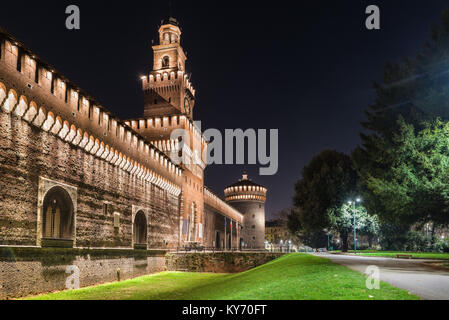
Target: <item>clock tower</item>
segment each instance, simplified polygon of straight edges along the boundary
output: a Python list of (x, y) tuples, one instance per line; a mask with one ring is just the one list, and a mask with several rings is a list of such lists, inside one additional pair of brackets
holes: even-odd
[(171, 17), (163, 20), (159, 29), (159, 43), (153, 46), (153, 67), (150, 73), (142, 77), (142, 83), (145, 100), (143, 117), (139, 119), (129, 120), (125, 123), (169, 157), (176, 160), (182, 168), (182, 188), (179, 221), (179, 233), (180, 245), (192, 242), (203, 243), (205, 238), (204, 229), (205, 224), (204, 211), (204, 171), (208, 162), (204, 158), (207, 148), (207, 142), (202, 134), (201, 129), (196, 126), (193, 120), (193, 109), (195, 105), (195, 90), (186, 71), (186, 63), (187, 57), (181, 45), (181, 30), (177, 20)]
[(190, 81), (190, 78), (186, 71), (185, 65), (187, 57), (181, 45), (181, 30), (178, 21), (174, 18), (170, 17), (163, 20), (159, 29), (159, 44), (153, 47), (154, 56), (153, 69), (148, 76), (143, 77), (143, 87), (145, 98), (145, 108), (144, 113), (145, 117), (183, 115), (193, 120), (193, 110), (195, 103), (195, 91)]

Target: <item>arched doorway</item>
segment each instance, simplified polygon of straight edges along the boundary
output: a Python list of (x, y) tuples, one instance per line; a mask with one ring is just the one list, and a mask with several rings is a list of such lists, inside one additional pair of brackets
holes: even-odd
[(50, 189), (44, 197), (43, 206), (42, 245), (44, 246), (73, 247), (74, 222), (74, 208), (72, 200), (69, 194), (64, 188), (57, 186)]
[(136, 215), (134, 221), (133, 229), (134, 231), (134, 247), (137, 249), (147, 249), (147, 221), (145, 213), (143, 211), (139, 211)]

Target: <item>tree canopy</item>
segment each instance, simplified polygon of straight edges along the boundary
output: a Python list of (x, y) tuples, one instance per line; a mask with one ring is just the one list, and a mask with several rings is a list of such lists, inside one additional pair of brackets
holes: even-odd
[(445, 123), (449, 118), (449, 11), (445, 10), (441, 16), (440, 23), (432, 27), (430, 39), (416, 56), (411, 58), (404, 58), (400, 64), (387, 64), (384, 69), (383, 84), (374, 83), (376, 96), (375, 101), (366, 112), (367, 121), (362, 124), (367, 132), (361, 134), (362, 145), (354, 151), (352, 157), (360, 179), (359, 189), (363, 191), (364, 203), (370, 213), (378, 215), (381, 220), (400, 225), (412, 225), (419, 222), (432, 221), (440, 224), (448, 222), (447, 205), (447, 172), (447, 129)]
[(372, 238), (377, 231), (378, 227), (376, 218), (368, 215), (364, 207), (358, 206), (354, 208), (347, 203), (350, 198), (354, 199), (356, 195), (357, 181), (357, 175), (352, 165), (350, 157), (346, 154), (330, 150), (326, 150), (315, 157), (303, 170), (303, 177), (296, 185), (296, 192), (294, 200), (295, 207), (289, 218), (289, 227), (292, 232), (302, 232), (302, 239), (308, 239), (325, 229), (339, 234), (342, 241), (343, 250), (348, 250), (348, 237), (354, 227), (353, 219), (356, 218), (356, 229)]
[(410, 224), (432, 222), (443, 225), (449, 222), (449, 123), (438, 120), (431, 124), (427, 124), (427, 128), (417, 132), (412, 124), (408, 124), (402, 119), (398, 120), (399, 133), (393, 135), (394, 147), (384, 147), (384, 157), (392, 159), (389, 170), (381, 174), (367, 174), (366, 179), (366, 186), (383, 205), (384, 211), (377, 212), (384, 220), (394, 222), (398, 224), (406, 222)]
[(296, 211), (298, 214), (299, 223), (305, 231), (316, 231), (327, 228), (331, 225), (333, 209), (340, 208), (354, 192), (356, 187), (357, 175), (352, 166), (350, 157), (342, 153), (331, 150), (325, 150), (315, 157), (312, 160), (302, 171), (302, 179), (298, 181), (295, 187), (294, 206), (300, 210)]

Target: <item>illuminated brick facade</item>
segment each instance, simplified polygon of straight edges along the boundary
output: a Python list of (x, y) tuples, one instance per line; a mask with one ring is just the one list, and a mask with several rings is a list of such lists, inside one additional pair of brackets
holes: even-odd
[[(16, 39), (0, 28), (0, 109), (1, 145), (0, 182), (3, 192), (0, 202), (0, 245), (11, 245), (103, 248), (172, 249), (194, 242), (201, 243), (209, 247), (215, 246), (213, 234), (229, 225), (225, 234), (232, 235), (224, 249), (238, 249), (243, 215), (204, 187), (205, 160), (201, 159), (208, 145), (200, 130), (193, 124), (193, 109), (195, 105), (195, 91), (185, 71), (186, 56), (181, 46), (181, 31), (175, 19), (171, 18), (164, 21), (160, 28), (160, 43), (154, 47), (154, 70), (142, 79), (145, 96), (143, 118), (123, 121), (115, 116), (79, 87), (37, 56)], [(182, 128), (185, 132), (181, 141), (185, 142), (181, 150), (179, 139), (171, 139), (172, 131)], [(173, 154), (181, 157), (179, 162), (172, 159)]]

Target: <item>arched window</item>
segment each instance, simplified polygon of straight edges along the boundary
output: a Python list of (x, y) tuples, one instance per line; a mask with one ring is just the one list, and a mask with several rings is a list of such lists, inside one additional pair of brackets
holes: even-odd
[(162, 62), (162, 68), (169, 68), (170, 64), (170, 60), (168, 56), (164, 56), (166, 57), (163, 57)]
[(43, 238), (47, 240), (73, 240), (74, 213), (74, 209), (71, 197), (62, 187), (54, 187), (45, 196), (43, 204)]
[(145, 214), (141, 211), (140, 211), (136, 214), (134, 222), (134, 242), (136, 246), (140, 247), (145, 246), (146, 248), (147, 242), (147, 220)]

